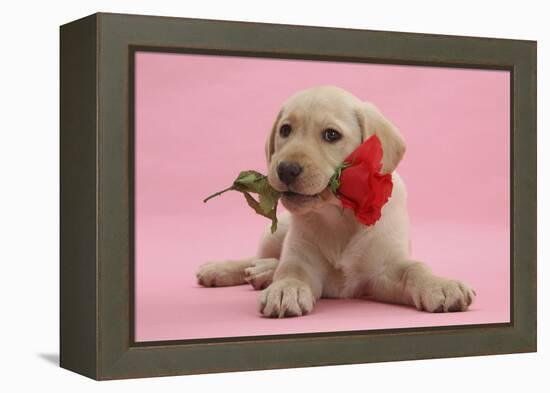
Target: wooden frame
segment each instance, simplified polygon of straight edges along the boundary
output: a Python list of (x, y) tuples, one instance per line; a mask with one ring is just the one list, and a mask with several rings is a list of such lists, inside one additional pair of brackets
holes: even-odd
[[(110, 379), (245, 370), (510, 353), (536, 351), (536, 42), (512, 40), (218, 21), (99, 13), (61, 26), (61, 337), (60, 362), (62, 367), (96, 379)], [(133, 161), (133, 55), (137, 49), (177, 52), (394, 64), (423, 65), (510, 70), (511, 79), (511, 322), (506, 324), (382, 330), (373, 331), (228, 338), (222, 339), (135, 343), (133, 336)]]

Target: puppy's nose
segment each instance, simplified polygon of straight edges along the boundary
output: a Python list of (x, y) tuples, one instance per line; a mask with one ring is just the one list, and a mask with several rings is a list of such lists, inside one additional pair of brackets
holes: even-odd
[(297, 177), (301, 174), (303, 169), (301, 165), (295, 162), (287, 162), (283, 161), (278, 164), (277, 169), (277, 173), (279, 178), (284, 184), (289, 185), (295, 181)]

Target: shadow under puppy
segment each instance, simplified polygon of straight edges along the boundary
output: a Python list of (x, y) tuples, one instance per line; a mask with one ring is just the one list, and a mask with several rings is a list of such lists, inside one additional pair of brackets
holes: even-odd
[[(371, 104), (363, 102), (344, 90), (327, 85), (299, 92), (286, 101), (276, 119), (266, 144), (269, 183), (282, 194), (281, 200), (287, 211), (280, 216), (277, 230), (273, 235), (268, 229), (264, 233), (256, 256), (242, 260), (211, 262), (201, 266), (197, 274), (198, 283), (204, 286), (226, 286), (250, 283), (254, 288), (262, 290), (259, 298), (259, 312), (267, 317), (285, 317), (300, 316), (311, 312), (317, 299), (358, 297), (414, 306), (418, 309), (430, 312), (465, 311), (474, 300), (475, 292), (463, 282), (434, 275), (424, 263), (411, 259), (409, 252), (409, 235), (405, 185), (395, 169), (405, 153), (405, 142), (396, 127)], [(383, 208), (381, 219), (372, 226), (363, 225), (357, 221), (352, 210), (342, 209), (341, 203), (328, 188), (329, 181), (335, 170), (347, 156), (374, 133), (381, 142), (383, 151), (382, 172), (391, 174), (394, 186), (390, 199)]]

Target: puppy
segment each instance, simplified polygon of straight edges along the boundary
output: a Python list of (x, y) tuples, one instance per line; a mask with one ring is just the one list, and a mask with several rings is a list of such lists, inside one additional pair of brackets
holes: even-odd
[[(273, 235), (266, 229), (255, 257), (241, 260), (208, 263), (200, 267), (197, 276), (199, 284), (206, 286), (223, 286), (249, 283), (261, 291), (259, 298), (259, 312), (266, 317), (291, 317), (304, 315), (312, 311), (318, 298), (369, 298), (379, 301), (409, 305), (428, 312), (465, 311), (475, 299), (475, 292), (463, 282), (434, 275), (424, 263), (411, 259), (409, 252), (409, 240), (405, 185), (395, 170), (405, 153), (405, 143), (397, 128), (372, 105), (339, 88), (327, 86), (301, 91), (287, 100), (276, 119), (266, 144), (269, 183), (282, 194), (281, 201), (287, 211), (281, 215), (277, 231)], [(374, 226), (366, 226), (358, 222), (350, 209), (342, 209), (340, 201), (327, 188), (330, 178), (339, 164), (366, 139), (375, 133), (383, 147), (382, 173), (391, 173), (394, 185), (392, 195), (382, 210), (381, 218)]]

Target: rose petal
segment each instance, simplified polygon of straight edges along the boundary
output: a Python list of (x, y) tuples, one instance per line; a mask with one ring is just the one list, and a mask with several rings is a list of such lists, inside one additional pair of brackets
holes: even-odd
[(380, 141), (375, 134), (368, 139), (348, 156), (345, 161), (352, 165), (342, 170), (338, 195), (341, 200), (343, 207), (353, 209), (356, 217), (360, 222), (366, 225), (372, 225), (381, 218), (381, 211), (391, 195), (393, 188), (393, 184), (391, 174), (381, 174), (382, 147)]

